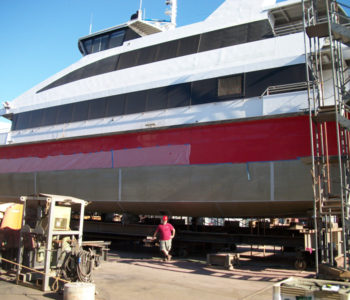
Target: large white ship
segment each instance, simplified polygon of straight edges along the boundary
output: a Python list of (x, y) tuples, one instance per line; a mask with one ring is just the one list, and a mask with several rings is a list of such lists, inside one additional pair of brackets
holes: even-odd
[[(70, 195), (90, 201), (89, 210), (138, 214), (160, 214), (216, 217), (303, 216), (313, 209), (313, 192), (308, 159), (311, 155), (311, 147), (306, 59), (307, 44), (304, 36), (302, 0), (290, 0), (278, 3), (273, 0), (227, 0), (203, 22), (176, 28), (174, 19), (168, 23), (143, 20), (140, 10), (127, 23), (81, 38), (78, 43), (83, 58), (5, 105), (0, 114), (12, 121), (11, 131), (0, 134), (0, 201), (12, 201), (21, 195), (42, 193)], [(335, 128), (329, 139), (329, 155), (337, 153)], [(324, 80), (325, 106), (333, 87)], [(343, 54), (346, 62), (350, 58), (349, 48), (344, 45)], [(324, 1), (319, 1), (320, 19), (325, 13)], [(166, 1), (175, 16), (176, 1)], [(324, 78), (331, 77), (331, 69), (324, 71)], [(328, 48), (325, 38), (321, 47)], [(339, 13), (346, 15), (340, 6)]]

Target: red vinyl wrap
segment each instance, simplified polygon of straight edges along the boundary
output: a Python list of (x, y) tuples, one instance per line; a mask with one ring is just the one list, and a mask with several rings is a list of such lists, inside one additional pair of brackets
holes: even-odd
[[(309, 120), (308, 116), (293, 117), (276, 118), (220, 124), (196, 126), (172, 129), (163, 129), (143, 132), (127, 133), (104, 136), (28, 144), (6, 146), (0, 147), (0, 158), (39, 157), (80, 153), (86, 153), (145, 147), (150, 147), (170, 145), (191, 145), (190, 164), (233, 163), (260, 161), (290, 160), (311, 155), (310, 143)], [(334, 142), (335, 136), (335, 125), (330, 123), (328, 127), (329, 135), (329, 150), (331, 155), (338, 153)]]

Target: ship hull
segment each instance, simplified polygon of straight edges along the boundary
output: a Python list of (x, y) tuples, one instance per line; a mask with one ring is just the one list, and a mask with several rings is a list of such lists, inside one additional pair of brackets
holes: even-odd
[(13, 201), (21, 195), (33, 194), (37, 192), (55, 194), (65, 194), (91, 201), (86, 210), (91, 211), (127, 213), (138, 214), (163, 214), (189, 216), (233, 217), (274, 216), (284, 216), (305, 215), (313, 208), (311, 184), (310, 167), (299, 160), (285, 161), (242, 164), (193, 165), (187, 166), (160, 166), (129, 168), (53, 171), (48, 172), (0, 174), (2, 200)]
[[(214, 124), (172, 129), (167, 129), (62, 141), (12, 146), (1, 148), (0, 181), (1, 201), (12, 201), (22, 195), (41, 193), (71, 195), (91, 202), (86, 210), (93, 211), (141, 214), (164, 214), (186, 216), (225, 217), (264, 217), (287, 216), (306, 216), (313, 210), (312, 179), (310, 173), (311, 166), (305, 158), (310, 156), (311, 149), (308, 116), (296, 116)], [(330, 147), (331, 152), (336, 150)]]

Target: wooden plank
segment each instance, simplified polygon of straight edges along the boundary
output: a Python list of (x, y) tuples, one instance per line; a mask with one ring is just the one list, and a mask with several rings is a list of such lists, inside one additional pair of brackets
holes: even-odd
[(307, 35), (311, 38), (318, 37), (325, 37), (329, 35), (328, 21), (323, 23), (320, 23), (306, 27), (306, 31)]

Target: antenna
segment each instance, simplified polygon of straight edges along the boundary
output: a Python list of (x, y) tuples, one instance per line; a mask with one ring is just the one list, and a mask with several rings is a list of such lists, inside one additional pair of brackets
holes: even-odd
[(89, 34), (93, 33), (92, 32), (92, 27), (93, 17), (93, 13), (91, 13), (90, 19)]
[(140, 3), (139, 10), (142, 10), (142, 4), (143, 0), (140, 0)]
[(142, 16), (142, 6), (143, 0), (140, 0), (140, 3), (139, 8), (136, 14), (135, 18), (136, 20), (136, 15), (138, 20), (142, 20), (143, 19)]

